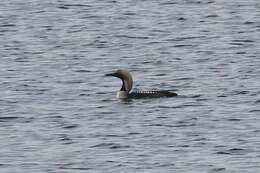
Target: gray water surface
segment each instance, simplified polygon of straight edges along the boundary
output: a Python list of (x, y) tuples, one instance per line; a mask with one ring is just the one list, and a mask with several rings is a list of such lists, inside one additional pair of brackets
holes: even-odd
[[(10, 173), (32, 172), (36, 173), (57, 172), (67, 173), (74, 172), (108, 172), (115, 173), (138, 172), (142, 173), (175, 172), (182, 173), (207, 172), (211, 173), (226, 172), (256, 173), (260, 171), (260, 0), (207, 0), (203, 1), (195, 0), (150, 0), (138, 1), (132, 0), (112, 1), (80, 0), (76, 1), (68, 0), (27, 0), (0, 1), (0, 171)], [(172, 98), (144, 99), (125, 101), (114, 98), (121, 85), (121, 80), (103, 76), (118, 69), (128, 70), (134, 77), (134, 90), (151, 90), (156, 89), (175, 90), (180, 96)]]

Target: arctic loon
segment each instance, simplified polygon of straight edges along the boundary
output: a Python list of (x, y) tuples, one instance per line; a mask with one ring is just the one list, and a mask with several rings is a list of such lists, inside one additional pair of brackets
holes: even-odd
[(158, 90), (152, 91), (142, 91), (132, 92), (130, 93), (131, 90), (133, 85), (133, 80), (131, 75), (128, 71), (122, 70), (117, 70), (116, 72), (108, 74), (105, 75), (108, 76), (112, 76), (120, 78), (122, 81), (122, 86), (120, 90), (119, 92), (118, 90), (116, 97), (120, 99), (125, 99), (130, 98), (128, 99), (135, 98), (133, 99), (144, 98), (149, 98), (166, 97), (172, 97), (177, 96), (177, 94), (173, 92), (171, 92), (167, 90), (162, 90), (156, 91)]

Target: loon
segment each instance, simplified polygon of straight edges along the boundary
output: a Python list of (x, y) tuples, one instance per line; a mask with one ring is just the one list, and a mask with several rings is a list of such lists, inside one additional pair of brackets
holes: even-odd
[(106, 76), (113, 76), (121, 79), (122, 81), (122, 86), (120, 90), (119, 92), (118, 90), (116, 97), (120, 99), (128, 99), (149, 98), (168, 97), (172, 97), (177, 96), (177, 93), (171, 92), (167, 90), (143, 91), (132, 92), (130, 93), (131, 90), (133, 85), (133, 80), (131, 75), (128, 71), (122, 70), (117, 70), (116, 72), (112, 73), (106, 74)]

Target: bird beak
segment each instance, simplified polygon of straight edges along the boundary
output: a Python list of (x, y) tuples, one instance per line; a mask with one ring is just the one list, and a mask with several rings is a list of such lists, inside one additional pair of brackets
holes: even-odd
[(121, 78), (120, 74), (116, 72), (112, 73), (111, 73), (104, 75), (107, 76), (112, 76), (116, 77)]
[(114, 76), (114, 73), (108, 73), (110, 74), (105, 74), (105, 76)]

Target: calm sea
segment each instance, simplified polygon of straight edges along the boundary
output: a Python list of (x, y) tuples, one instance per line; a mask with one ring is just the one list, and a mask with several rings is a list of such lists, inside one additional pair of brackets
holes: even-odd
[[(236, 173), (260, 173), (260, 0), (144, 0), (140, 1), (134, 0), (26, 0), (5, 0), (0, 3), (0, 173), (7, 173), (129, 173), (217, 173), (221, 172)], [(118, 69), (128, 70), (134, 77), (134, 90), (174, 90), (181, 96), (172, 98), (142, 99), (126, 101), (118, 100), (115, 96), (121, 85), (121, 80), (103, 76)]]

